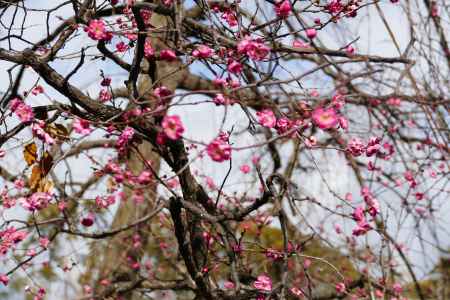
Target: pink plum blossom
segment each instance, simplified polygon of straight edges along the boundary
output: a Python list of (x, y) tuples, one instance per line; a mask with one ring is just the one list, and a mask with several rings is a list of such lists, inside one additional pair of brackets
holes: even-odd
[(107, 90), (109, 89), (102, 89), (99, 93), (99, 98), (101, 102), (106, 102), (111, 100), (112, 98), (112, 94)]
[(277, 3), (276, 3), (275, 7), (275, 11), (278, 17), (285, 18), (289, 16), (292, 10), (292, 8), (291, 4), (289, 0), (285, 0)]
[(161, 50), (160, 55), (160, 59), (162, 60), (171, 62), (176, 60), (177, 57), (174, 51), (170, 49), (163, 49), (165, 50)]
[(83, 226), (88, 227), (92, 226), (94, 223), (94, 219), (95, 217), (93, 213), (88, 213), (88, 214), (81, 218), (80, 222)]
[(80, 134), (85, 135), (89, 134), (93, 131), (92, 130), (90, 127), (90, 122), (87, 120), (82, 119), (80, 118), (76, 118), (73, 123), (73, 128), (75, 132)]
[(9, 249), (14, 249), (17, 244), (25, 239), (28, 234), (26, 231), (22, 230), (18, 230), (14, 227), (9, 227), (3, 230), (0, 230), (0, 257), (6, 255)]
[(223, 138), (220, 135), (219, 137), (215, 139), (208, 145), (206, 149), (209, 156), (212, 160), (218, 162), (222, 162), (230, 159), (231, 157), (231, 147), (228, 142), (228, 141)]
[(116, 147), (119, 151), (119, 152), (123, 153), (125, 152), (128, 145), (133, 138), (135, 133), (134, 129), (130, 127), (126, 127), (121, 134), (118, 139), (116, 143)]
[(4, 274), (0, 274), (0, 282), (5, 286), (7, 286), (9, 282), (9, 280), (8, 276)]
[(231, 60), (228, 64), (228, 66), (227, 68), (230, 73), (236, 74), (242, 72), (243, 67), (242, 64), (235, 60)]
[(373, 137), (371, 138), (370, 138), (366, 148), (366, 156), (369, 157), (370, 157), (378, 153), (381, 147), (380, 143), (380, 139), (377, 137)]
[(49, 203), (52, 198), (52, 195), (48, 193), (41, 192), (38, 192), (34, 193), (30, 196), (25, 198), (21, 201), (21, 205), (28, 210), (32, 212), (35, 211), (40, 210), (47, 207)]
[(335, 286), (336, 291), (339, 293), (344, 293), (346, 289), (346, 287), (344, 283), (342, 282), (338, 283)]
[(361, 155), (365, 152), (365, 146), (361, 140), (357, 138), (352, 138), (349, 142), (346, 150), (353, 156), (357, 157)]
[(22, 122), (31, 122), (34, 118), (34, 114), (32, 109), (29, 105), (25, 104), (22, 100), (18, 98), (14, 98), (11, 102), (11, 111), (13, 111), (19, 118)]
[(275, 116), (272, 110), (267, 109), (263, 109), (265, 110), (259, 111), (255, 114), (257, 115), (259, 124), (260, 124), (265, 127), (270, 128), (276, 127), (275, 126), (277, 121)]
[(270, 292), (272, 289), (272, 281), (270, 277), (266, 275), (262, 274), (264, 275), (259, 275), (253, 285), (258, 290)]
[(151, 44), (150, 40), (147, 40), (144, 45), (144, 55), (146, 58), (150, 58), (154, 56), (155, 52)]
[(129, 48), (129, 46), (122, 41), (117, 44), (116, 45), (116, 50), (121, 53), (126, 52)]
[(313, 39), (317, 36), (317, 32), (316, 29), (312, 28), (310, 28), (306, 30), (306, 34), (309, 39)]
[(31, 125), (31, 129), (34, 135), (40, 139), (45, 143), (49, 145), (53, 145), (55, 142), (55, 141), (44, 129), (46, 125), (44, 121), (40, 120), (37, 120), (36, 122)]
[(245, 164), (241, 166), (240, 169), (242, 173), (247, 174), (250, 172), (250, 166), (246, 164)]
[(245, 54), (255, 61), (260, 61), (264, 59), (270, 53), (270, 49), (268, 46), (264, 45), (260, 39), (252, 39), (252, 38), (248, 36), (241, 40), (238, 44), (237, 49), (238, 53), (243, 54)]
[(88, 34), (89, 37), (94, 40), (110, 40), (112, 37), (111, 33), (107, 32), (104, 21), (102, 20), (92, 19), (94, 20), (90, 20), (89, 25), (84, 29)]
[(178, 115), (174, 115), (172, 116), (165, 116), (162, 122), (162, 127), (165, 134), (168, 138), (172, 140), (176, 140), (180, 138), (184, 132), (184, 128), (182, 123)]
[(327, 129), (334, 128), (338, 123), (338, 116), (336, 112), (333, 108), (325, 108), (319, 107), (314, 110), (312, 114), (312, 121), (313, 121), (315, 125), (322, 129)]
[(211, 57), (213, 54), (214, 56), (214, 50), (209, 47), (206, 45), (199, 45), (192, 53), (192, 54), (194, 57), (201, 58), (205, 59)]

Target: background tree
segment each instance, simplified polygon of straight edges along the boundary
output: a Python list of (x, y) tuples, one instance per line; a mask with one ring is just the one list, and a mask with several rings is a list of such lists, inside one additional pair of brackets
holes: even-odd
[(32, 1), (0, 0), (0, 59), (2, 67), (0, 134), (1, 215), (0, 228), (1, 292), (6, 298), (136, 299), (445, 299), (448, 292), (448, 228), (449, 78), (449, 3), (422, 1), (234, 1), (75, 1)]

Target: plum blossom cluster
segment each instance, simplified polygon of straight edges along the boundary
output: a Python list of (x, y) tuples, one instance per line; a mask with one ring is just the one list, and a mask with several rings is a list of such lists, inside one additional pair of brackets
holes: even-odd
[(32, 95), (36, 96), (44, 92), (44, 88), (40, 85), (38, 85), (34, 87), (32, 91), (31, 90)]
[(312, 40), (313, 39), (317, 36), (317, 30), (314, 28), (309, 28), (304, 32), (306, 32), (306, 36), (310, 39)]
[(256, 114), (258, 118), (258, 123), (263, 126), (269, 128), (274, 128), (277, 123), (277, 120), (272, 110), (267, 109), (263, 109), (265, 110), (259, 111)]
[(92, 131), (92, 129), (90, 127), (90, 122), (87, 120), (79, 118), (75, 118), (74, 122), (73, 123), (73, 128), (75, 132), (79, 134), (86, 135), (90, 134)]
[(373, 195), (371, 191), (367, 187), (363, 187), (361, 191), (366, 207), (360, 206), (355, 208), (352, 214), (353, 219), (357, 222), (357, 227), (353, 229), (352, 235), (356, 236), (360, 236), (365, 234), (373, 228), (368, 222), (365, 215), (367, 212), (373, 219), (379, 214), (380, 210), (380, 206), (378, 201)]
[(122, 132), (119, 137), (116, 144), (116, 148), (117, 148), (119, 153), (123, 154), (127, 152), (128, 146), (130, 145), (135, 133), (134, 129), (130, 127), (126, 127)]
[(259, 124), (267, 128), (275, 128), (278, 134), (282, 135), (287, 133), (292, 132), (291, 136), (295, 136), (295, 130), (300, 129), (305, 129), (309, 126), (306, 123), (299, 119), (295, 120), (291, 120), (287, 117), (283, 117), (277, 118), (272, 110), (268, 109), (261, 110), (256, 113), (257, 119)]
[(369, 141), (366, 148), (366, 153), (367, 157), (370, 157), (378, 153), (381, 147), (380, 144), (381, 139), (377, 137), (372, 137)]
[(28, 197), (21, 199), (21, 205), (26, 209), (31, 212), (33, 212), (38, 211), (47, 207), (50, 202), (52, 198), (52, 194), (45, 192), (38, 192), (34, 193)]
[(88, 35), (91, 39), (98, 41), (99, 41), (103, 40), (108, 41), (112, 39), (112, 33), (108, 31), (107, 32), (106, 26), (104, 21), (100, 19), (92, 19), (94, 20), (90, 20), (89, 24), (84, 29), (85, 33), (86, 31)]
[(356, 138), (352, 138), (348, 143), (347, 148), (347, 152), (356, 157), (360, 156), (365, 152), (366, 148), (366, 147), (362, 141), (360, 139)]
[(33, 300), (43, 300), (46, 294), (47, 293), (45, 288), (41, 287), (36, 288), (38, 289), (33, 289), (32, 287), (28, 286), (25, 288), (25, 292), (26, 292), (31, 296), (33, 297)]
[(6, 188), (2, 190), (0, 194), (0, 198), (2, 201), (2, 203), (1, 204), (4, 209), (8, 209), (14, 207), (16, 204), (16, 197), (11, 197), (9, 194), (7, 189)]
[(147, 26), (150, 25), (150, 21), (153, 13), (151, 10), (147, 9), (141, 9), (140, 11), (140, 15), (143, 21)]
[(45, 130), (46, 126), (45, 122), (42, 120), (37, 120), (31, 125), (31, 129), (34, 135), (38, 138), (43, 142), (49, 145), (53, 145), (55, 142), (54, 138)]
[(147, 39), (144, 45), (144, 54), (146, 58), (150, 58), (154, 57), (155, 53), (155, 51), (152, 46), (151, 41), (148, 39)]
[(213, 101), (217, 106), (222, 105), (233, 105), (236, 101), (233, 99), (221, 93), (219, 93), (214, 97)]
[(405, 180), (409, 183), (411, 188), (414, 189), (417, 185), (418, 184), (416, 180), (412, 171), (411, 170), (407, 170), (404, 174), (404, 176)]
[(265, 59), (270, 52), (270, 48), (263, 43), (262, 39), (258, 38), (251, 38), (250, 36), (246, 36), (245, 38), (238, 43), (237, 50), (238, 53), (247, 55), (250, 58), (256, 61), (260, 61)]
[(266, 249), (265, 254), (266, 257), (271, 260), (274, 261), (282, 259), (285, 255), (289, 256), (292, 254), (301, 250), (301, 245), (297, 244), (293, 244), (290, 240), (287, 245), (286, 254), (282, 251), (271, 248)]
[(324, 130), (334, 128), (339, 124), (339, 118), (338, 114), (335, 109), (331, 107), (327, 108), (319, 107), (314, 110), (312, 114), (312, 120), (315, 125), (320, 128)]
[(108, 195), (106, 196), (97, 196), (95, 199), (95, 201), (97, 208), (101, 209), (105, 209), (112, 205), (116, 203), (116, 197), (113, 195)]
[(386, 142), (381, 145), (381, 138), (377, 137), (371, 137), (366, 145), (358, 138), (351, 138), (347, 145), (346, 151), (352, 155), (352, 156), (356, 157), (360, 156), (365, 153), (367, 157), (377, 156), (386, 160), (389, 160), (395, 152), (394, 146), (387, 142)]
[(171, 49), (163, 49), (165, 50), (161, 50), (159, 54), (159, 58), (164, 61), (168, 61), (171, 62), (175, 61), (177, 57), (175, 51)]
[(163, 132), (166, 137), (172, 140), (176, 140), (182, 137), (183, 131), (184, 133), (184, 128), (180, 118), (177, 114), (172, 116), (166, 115), (163, 120), (162, 123)]
[(11, 111), (15, 113), (19, 118), (22, 122), (27, 123), (33, 121), (34, 117), (33, 109), (28, 105), (24, 103), (21, 99), (17, 98), (14, 98), (11, 102), (10, 107)]
[(289, 0), (283, 0), (285, 1), (281, 1), (275, 4), (275, 11), (277, 16), (281, 18), (287, 18), (290, 14), (292, 10), (292, 6)]
[(214, 161), (218, 162), (222, 162), (230, 159), (232, 150), (230, 145), (229, 142), (229, 135), (226, 133), (222, 132), (219, 136), (209, 143), (206, 149), (208, 156)]
[(380, 211), (380, 206), (378, 201), (373, 195), (371, 191), (367, 187), (363, 187), (361, 191), (361, 195), (362, 195), (364, 200), (367, 207), (367, 210), (370, 216), (372, 216), (374, 218)]
[(269, 128), (276, 128), (278, 133), (281, 134), (285, 133), (294, 128), (301, 128), (305, 129), (309, 127), (309, 123), (304, 121), (310, 118), (314, 125), (323, 130), (327, 130), (337, 128), (341, 128), (345, 130), (348, 128), (348, 121), (344, 116), (340, 115), (339, 111), (344, 105), (343, 97), (337, 93), (332, 100), (332, 106), (329, 107), (319, 106), (312, 110), (305, 102), (300, 101), (298, 104), (298, 109), (303, 113), (303, 119), (291, 120), (285, 116), (277, 118), (271, 109), (264, 109), (256, 113), (259, 125)]
[(100, 89), (99, 96), (100, 101), (105, 102), (107, 102), (111, 100), (112, 98), (112, 94), (108, 91), (109, 90), (105, 88), (101, 90)]
[(14, 227), (9, 227), (4, 230), (0, 231), (0, 256), (3, 256), (7, 254), (7, 253), (10, 249), (14, 249), (15, 246), (26, 238), (28, 234), (26, 231), (22, 230), (18, 230)]
[(81, 217), (80, 222), (80, 224), (86, 227), (89, 227), (93, 225), (95, 221), (95, 214), (92, 212), (90, 212)]
[(243, 69), (243, 65), (238, 61), (232, 58), (230, 58), (227, 62), (227, 68), (228, 72), (232, 73), (233, 74), (237, 74), (241, 73)]
[(360, 7), (360, 1), (356, 0), (344, 1), (344, 2), (340, 0), (332, 0), (327, 3), (326, 7), (325, 7), (327, 12), (331, 14), (336, 20), (342, 17), (343, 16), (347, 17), (351, 17), (353, 18), (357, 16), (357, 12)]
[(9, 280), (8, 276), (4, 274), (0, 274), (0, 283), (1, 283), (5, 286), (7, 286), (9, 282)]
[(271, 291), (273, 286), (272, 281), (272, 280), (268, 275), (264, 274), (258, 276), (256, 282), (255, 280), (253, 286), (260, 291), (269, 292)]
[(366, 220), (364, 208), (361, 206), (357, 206), (359, 207), (355, 208), (352, 214), (353, 218), (357, 223), (357, 227), (353, 229), (352, 234), (355, 236), (360, 236), (365, 234), (372, 229), (372, 226)]
[(202, 58), (204, 59), (212, 57), (214, 54), (214, 50), (209, 47), (210, 46), (204, 45), (199, 45), (192, 53), (193, 56), (197, 58)]
[(158, 99), (161, 105), (167, 104), (169, 102), (170, 98), (171, 95), (173, 94), (172, 91), (165, 86), (159, 86), (161, 87), (157, 87), (154, 91), (154, 94)]
[(126, 181), (130, 184), (137, 185), (147, 185), (152, 182), (153, 175), (150, 171), (146, 170), (141, 171), (140, 174), (135, 176), (131, 171), (126, 169), (124, 170), (119, 164), (112, 161), (109, 161), (104, 167), (99, 176), (106, 174), (112, 175), (116, 183), (122, 183)]
[[(248, 35), (242, 37), (235, 48), (227, 48), (223, 47), (216, 50), (212, 49), (210, 46), (203, 44), (198, 45), (191, 53), (193, 57), (201, 59), (213, 58), (225, 64), (228, 72), (237, 75), (241, 73), (244, 67), (242, 59), (242, 55), (256, 61), (262, 61), (267, 58), (271, 51), (270, 47), (264, 44), (263, 38), (254, 38)], [(165, 50), (160, 52), (160, 59), (172, 61), (176, 58), (175, 52), (168, 50), (171, 54)], [(219, 79), (219, 81), (215, 80), (214, 84), (226, 87), (226, 80)], [(234, 82), (228, 85), (228, 87), (238, 87), (239, 85)], [(230, 76), (227, 80), (234, 81)]]
[(237, 26), (238, 24), (237, 17), (235, 11), (228, 7), (216, 5), (215, 5), (211, 8), (213, 8), (213, 11), (217, 13), (221, 13), (221, 19), (222, 19), (231, 27)]
[(303, 122), (303, 121), (299, 119), (295, 120), (291, 120), (286, 117), (282, 117), (277, 120), (276, 127), (277, 133), (281, 135), (286, 134), (290, 137), (291, 137), (295, 136), (296, 130), (301, 129), (305, 129), (309, 126)]

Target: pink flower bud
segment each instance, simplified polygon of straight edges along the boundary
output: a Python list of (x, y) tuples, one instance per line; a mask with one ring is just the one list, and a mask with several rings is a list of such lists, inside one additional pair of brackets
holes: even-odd
[(309, 39), (313, 39), (317, 36), (317, 32), (316, 29), (312, 28), (310, 28), (306, 30), (306, 34)]

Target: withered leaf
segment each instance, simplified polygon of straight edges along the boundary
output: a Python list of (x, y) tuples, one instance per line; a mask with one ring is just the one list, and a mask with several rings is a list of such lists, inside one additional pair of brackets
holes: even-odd
[(62, 140), (68, 140), (69, 136), (69, 133), (66, 127), (62, 124), (56, 123), (52, 123), (54, 124), (50, 124), (46, 125), (45, 131), (49, 134), (52, 138)]
[(41, 168), (42, 172), (44, 176), (48, 174), (53, 165), (53, 158), (49, 152), (47, 151), (46, 150), (39, 164)]
[(50, 193), (54, 186), (52, 181), (46, 178), (42, 178), (39, 183), (38, 185), (37, 192), (39, 192)]
[(29, 186), (31, 191), (36, 191), (38, 188), (40, 184), (40, 183), (44, 176), (41, 169), (39, 165), (35, 165), (32, 169), (32, 172), (29, 181)]
[(33, 141), (25, 146), (23, 152), (23, 156), (25, 160), (29, 167), (30, 166), (36, 162), (38, 156), (37, 151), (37, 147), (35, 143)]

